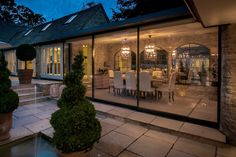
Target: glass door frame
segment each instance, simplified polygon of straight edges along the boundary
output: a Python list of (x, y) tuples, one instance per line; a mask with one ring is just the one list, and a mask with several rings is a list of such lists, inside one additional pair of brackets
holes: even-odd
[[(41, 48), (41, 71), (40, 76), (41, 78), (52, 79), (58, 79), (62, 80), (63, 78), (63, 56), (64, 52), (63, 48), (63, 44), (56, 44), (52, 45), (44, 46)], [(57, 70), (59, 69), (55, 69), (54, 61), (55, 57), (54, 59), (55, 52), (57, 53), (59, 52), (54, 50), (57, 49), (60, 48), (60, 75), (56, 75), (55, 72), (55, 70), (59, 71)], [(48, 56), (47, 49), (52, 49), (52, 75), (48, 74), (47, 69), (47, 64)], [(57, 68), (59, 67), (57, 66), (56, 66)], [(57, 57), (56, 59), (58, 59)]]

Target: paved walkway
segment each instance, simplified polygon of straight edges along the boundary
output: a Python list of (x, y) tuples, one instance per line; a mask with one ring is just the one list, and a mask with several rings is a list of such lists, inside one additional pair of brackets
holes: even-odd
[[(91, 157), (111, 157), (115, 156), (120, 157), (185, 157), (236, 157), (236, 147), (224, 144), (221, 146), (217, 146), (199, 142), (181, 137), (176, 136), (169, 134), (148, 129), (144, 127), (107, 117), (98, 113), (97, 116), (100, 121), (102, 125), (102, 136), (99, 143), (95, 145), (95, 146), (91, 153)], [(52, 113), (58, 109), (55, 101), (49, 101), (47, 102), (23, 106), (19, 106), (17, 110), (14, 113), (13, 129), (11, 131), (11, 137), (10, 142), (15, 140), (35, 133), (42, 132), (48, 136), (52, 136), (53, 130), (50, 125), (49, 121)], [(104, 106), (98, 104), (94, 104), (96, 108), (104, 108)]]

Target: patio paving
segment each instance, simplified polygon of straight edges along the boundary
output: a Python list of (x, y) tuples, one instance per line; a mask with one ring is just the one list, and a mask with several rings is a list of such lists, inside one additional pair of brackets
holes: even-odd
[[(214, 157), (236, 157), (236, 147), (226, 144), (217, 145), (201, 142), (187, 138), (182, 137), (169, 133), (162, 132), (155, 130), (136, 124), (127, 122), (120, 119), (108, 117), (98, 112), (97, 117), (100, 121), (102, 126), (102, 136), (99, 143), (96, 144), (91, 152), (91, 157)], [(17, 110), (13, 112), (14, 117), (13, 122), (13, 128), (11, 131), (11, 139), (6, 142), (9, 142), (40, 132), (50, 137), (53, 137), (53, 129), (50, 125), (49, 121), (52, 113), (57, 110), (56, 101), (51, 99), (50, 101), (24, 106), (19, 106)], [(164, 126), (166, 124), (173, 129), (184, 129), (184, 131), (190, 131), (195, 134), (194, 130), (195, 126), (189, 125), (188, 123), (184, 124), (171, 120), (170, 122), (165, 119), (147, 114), (138, 113), (127, 109), (123, 109), (112, 106), (104, 105), (100, 103), (94, 103), (96, 109), (99, 109), (108, 112), (113, 110), (120, 111), (121, 116), (130, 117), (135, 120), (139, 120), (152, 124)], [(212, 130), (206, 130), (202, 133), (208, 132)]]

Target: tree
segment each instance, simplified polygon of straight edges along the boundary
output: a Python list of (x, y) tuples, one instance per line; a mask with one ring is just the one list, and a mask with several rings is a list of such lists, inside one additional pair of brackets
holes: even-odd
[(9, 79), (10, 73), (10, 72), (7, 68), (7, 63), (5, 60), (3, 52), (0, 51), (0, 86), (0, 113), (6, 113), (14, 111), (18, 106), (19, 100), (19, 98), (16, 92), (14, 92), (11, 88), (11, 80)]
[(139, 15), (144, 15), (150, 13), (157, 12), (162, 10), (169, 9), (181, 6), (184, 6), (185, 4), (183, 0), (117, 0), (117, 9), (112, 9), (113, 14), (112, 21), (118, 21), (123, 20), (129, 18), (135, 17)]
[(0, 5), (0, 20), (2, 21), (14, 23), (19, 25), (32, 27), (37, 25), (42, 24), (46, 21), (44, 17), (42, 15), (34, 13), (32, 10), (24, 6), (20, 5), (15, 5), (17, 4), (10, 0), (4, 0)]
[(89, 8), (93, 7), (93, 6), (97, 5), (97, 3), (93, 1), (92, 1), (88, 0), (90, 1), (85, 1), (83, 4), (81, 9), (83, 10)]

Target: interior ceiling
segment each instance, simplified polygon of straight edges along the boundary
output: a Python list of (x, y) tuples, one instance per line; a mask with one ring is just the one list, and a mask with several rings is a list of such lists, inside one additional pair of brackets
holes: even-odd
[[(149, 34), (150, 36), (151, 34), (152, 38), (166, 38), (176, 36), (182, 36), (198, 34), (214, 33), (217, 32), (217, 28), (214, 27), (210, 28), (202, 28), (201, 24), (199, 23), (189, 23), (187, 24), (179, 25), (168, 27), (158, 28), (158, 25), (154, 25), (144, 28), (142, 28), (140, 34), (140, 38), (141, 40), (145, 40), (149, 38)], [(117, 43), (115, 42), (122, 43), (123, 39), (127, 39), (127, 42), (131, 41), (135, 41), (137, 37), (136, 29), (131, 29), (133, 30), (128, 30), (117, 32), (108, 33), (103, 35), (97, 36), (95, 39), (95, 43), (109, 44), (110, 43)]]
[(195, 6), (203, 24), (207, 27), (208, 26), (213, 26), (225, 24), (235, 23), (236, 21), (236, 0), (193, 0)]

